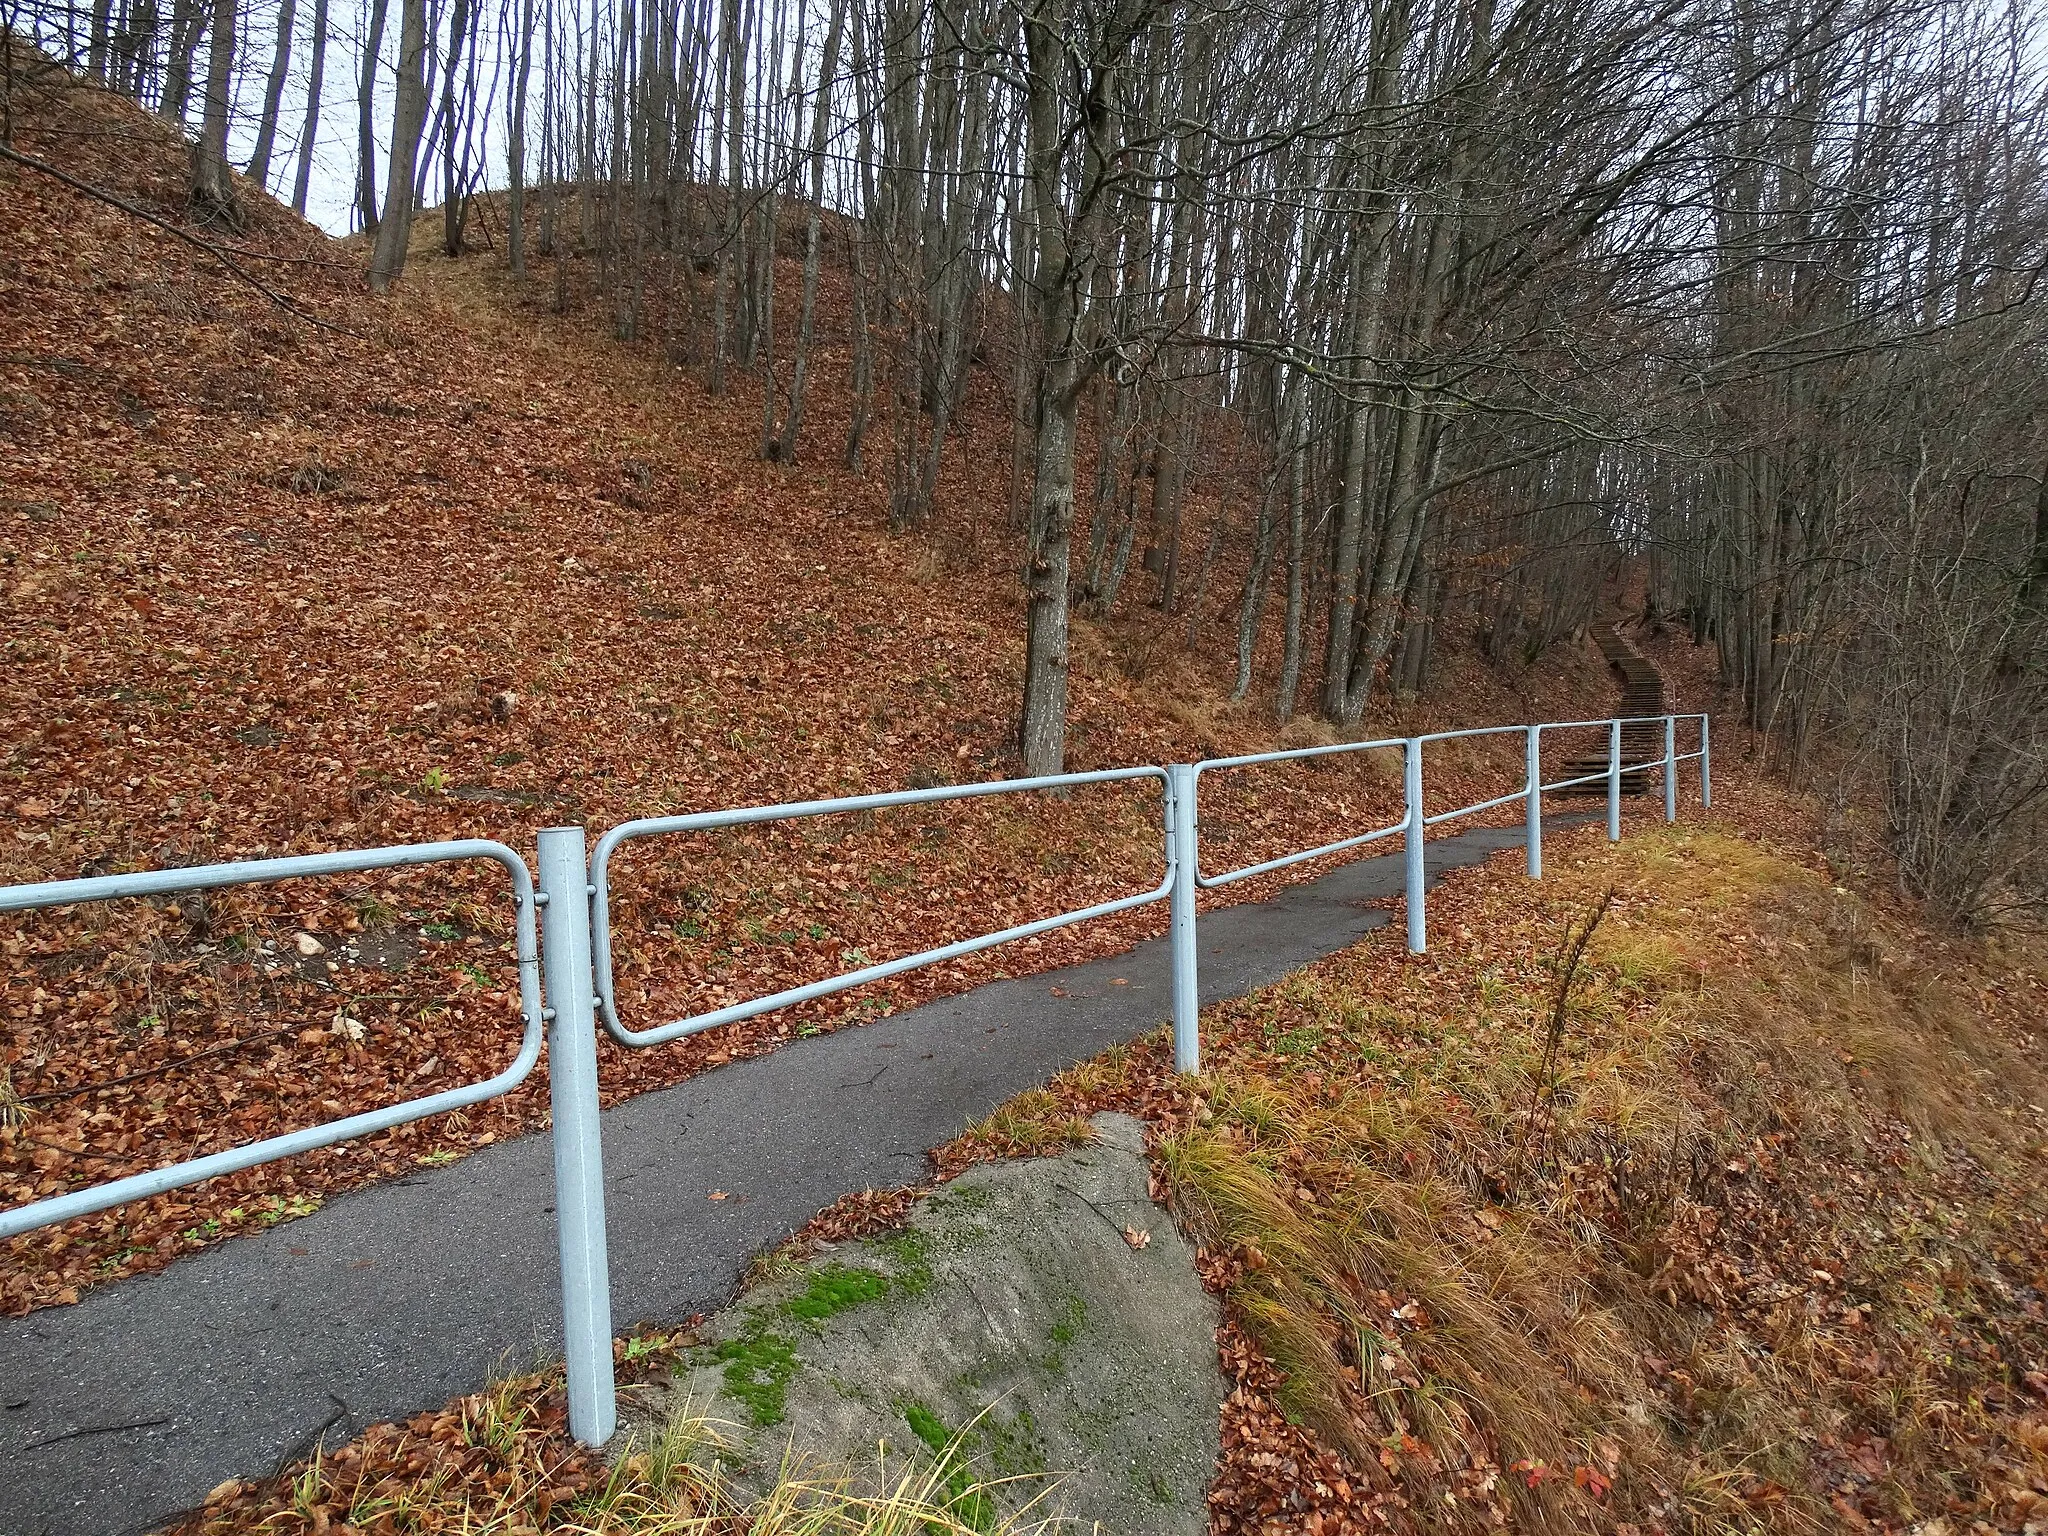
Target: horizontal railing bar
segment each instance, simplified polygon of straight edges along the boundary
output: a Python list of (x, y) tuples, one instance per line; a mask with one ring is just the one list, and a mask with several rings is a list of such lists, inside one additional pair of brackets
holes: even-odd
[(631, 1047), (652, 1046), (878, 980), (909, 970), (1165, 898), (1172, 890), (1171, 868), (1156, 889), (871, 966), (641, 1031), (626, 1029), (618, 1015), (611, 958), (608, 867), (614, 851), (629, 840), (772, 821), (1059, 788), (1167, 777), (1164, 768), (1146, 766), (877, 794), (630, 821), (604, 834), (591, 854), (589, 881), (595, 997), (604, 1028), (618, 1043)]
[(624, 823), (603, 834), (592, 857), (592, 870), (602, 870), (613, 850), (621, 843), (639, 838), (901, 806), (1047, 789), (1154, 778), (1165, 781), (1165, 769), (1147, 766), (1025, 779), (1006, 780), (728, 810), (639, 819)]
[(520, 1048), (511, 1064), (491, 1078), (112, 1181), (0, 1211), (0, 1240), (210, 1179), (499, 1097), (526, 1078), (539, 1058), (545, 1027), (539, 984), (536, 912), (531, 872), (511, 848), (491, 840), (476, 839), (385, 848), (41, 883), (0, 892), (0, 910), (14, 911), (307, 877), (485, 858), (503, 865), (511, 876), (516, 904), (515, 943), (523, 1026)]
[(623, 1046), (642, 1047), (662, 1044), (722, 1025), (833, 994), (926, 965), (935, 964), (1068, 925), (1159, 901), (1171, 893), (1171, 874), (1155, 889), (910, 955), (642, 1031), (627, 1030), (615, 1023), (615, 1012), (607, 999), (603, 1011), (606, 1031)]
[(468, 1107), (509, 1091), (528, 1075), (538, 1058), (542, 1041), (541, 1020), (529, 1018), (517, 1057), (506, 1070), (487, 1080), (272, 1138), (0, 1212), (0, 1239), (190, 1185), (207, 1179), (378, 1132), (444, 1112)]
[(1206, 759), (1193, 765), (1197, 775), (1212, 770), (1241, 767), (1320, 756), (1369, 750), (1406, 747), (1406, 738), (1389, 738), (1362, 742), (1334, 744), (1225, 758)]
[(1704, 714), (1670, 715), (1659, 714), (1652, 716), (1626, 717), (1611, 717), (1573, 721), (1538, 723), (1538, 728), (1545, 732), (1563, 729), (1610, 727), (1617, 723), (1624, 725), (1637, 724), (1660, 723), (1668, 719), (1676, 721), (1684, 720), (1705, 719)]
[(1291, 854), (1216, 876), (1203, 876), (1197, 870), (1196, 883), (1200, 888), (1213, 889), (1276, 870), (1312, 860), (1329, 854), (1364, 845), (1402, 832), (1406, 825), (1405, 821), (1386, 828), (1305, 851)]
[(1424, 826), (1435, 825), (1465, 815), (1479, 813), (1511, 802), (1527, 800), (1528, 791), (1525, 787), (1477, 804), (1423, 818)]
[(1488, 727), (1470, 728), (1432, 733), (1416, 738), (1426, 743), (1459, 738), (1498, 734), (1526, 734), (1529, 727), (1525, 724)]
[(1605, 768), (1596, 773), (1552, 783), (1546, 783), (1541, 786), (1542, 791), (1547, 793), (1562, 789), (1595, 782), (1603, 782), (1610, 776)]
[(270, 884), (292, 879), (483, 858), (491, 859), (529, 877), (518, 893), (523, 903), (531, 898), (531, 880), (522, 859), (506, 845), (487, 839), (462, 840), (223, 863), (72, 879), (0, 888), (0, 912), (21, 911), (99, 901), (170, 894), (240, 884)]

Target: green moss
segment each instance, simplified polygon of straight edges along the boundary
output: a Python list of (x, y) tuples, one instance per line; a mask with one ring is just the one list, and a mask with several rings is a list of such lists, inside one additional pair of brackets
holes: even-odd
[(1078, 1339), (1085, 1325), (1087, 1312), (1085, 1300), (1078, 1295), (1067, 1298), (1049, 1331), (1050, 1347), (1040, 1363), (1048, 1372), (1058, 1372), (1064, 1364), (1068, 1350)]
[(783, 1303), (782, 1310), (793, 1318), (808, 1322), (820, 1322), (840, 1312), (877, 1299), (886, 1294), (890, 1287), (889, 1278), (873, 1270), (828, 1264), (812, 1272), (803, 1291)]
[(953, 1436), (941, 1420), (926, 1405), (910, 1399), (902, 1405), (903, 1416), (912, 1433), (937, 1455), (944, 1455), (952, 1444)]
[(751, 1318), (745, 1333), (709, 1348), (709, 1358), (722, 1364), (723, 1393), (744, 1407), (752, 1424), (761, 1429), (780, 1423), (785, 1416), (787, 1384), (800, 1363), (789, 1341), (767, 1330), (759, 1318)]
[(993, 1500), (976, 1486), (976, 1479), (966, 1463), (967, 1441), (972, 1437), (952, 1432), (930, 1408), (917, 1400), (906, 1398), (897, 1403), (908, 1429), (936, 1456), (947, 1496), (947, 1508), (960, 1522), (979, 1532), (993, 1529), (998, 1515)]
[(1173, 1501), (1173, 1493), (1158, 1470), (1153, 1468), (1141, 1469), (1135, 1466), (1131, 1470), (1130, 1478), (1133, 1486), (1140, 1495), (1161, 1506), (1170, 1505)]
[(875, 1240), (873, 1247), (891, 1261), (894, 1267), (893, 1282), (902, 1293), (909, 1296), (921, 1295), (932, 1285), (934, 1276), (930, 1261), (930, 1235), (915, 1228), (906, 1228)]
[(986, 1458), (990, 1467), (1001, 1478), (1025, 1478), (1044, 1475), (1046, 1466), (1035, 1421), (1028, 1407), (1019, 1406), (1014, 1421), (1005, 1424), (991, 1412), (978, 1421), (980, 1434), (986, 1445)]

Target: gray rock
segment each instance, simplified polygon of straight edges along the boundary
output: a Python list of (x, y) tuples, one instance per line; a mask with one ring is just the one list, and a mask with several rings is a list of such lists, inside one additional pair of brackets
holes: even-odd
[(945, 1446), (1009, 1508), (1063, 1516), (1077, 1527), (1134, 1536), (1197, 1536), (1206, 1529), (1224, 1389), (1213, 1340), (1220, 1313), (1193, 1273), (1191, 1250), (1149, 1195), (1141, 1125), (1127, 1116), (1096, 1116), (1097, 1141), (1061, 1157), (977, 1166), (920, 1204), (903, 1231), (827, 1250), (710, 1319), (691, 1364), (664, 1388), (643, 1395), (629, 1416), (651, 1423), (690, 1409), (737, 1426), (726, 1457), (743, 1483), (763, 1484), (792, 1451), (804, 1463), (874, 1477), (879, 1448), (887, 1465)]

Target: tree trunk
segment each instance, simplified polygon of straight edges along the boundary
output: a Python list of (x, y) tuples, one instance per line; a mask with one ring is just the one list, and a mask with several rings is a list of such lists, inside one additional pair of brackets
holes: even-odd
[(165, 86), (159, 109), (162, 116), (175, 123), (184, 122), (190, 94), (193, 59), (199, 36), (205, 27), (208, 15), (206, 0), (174, 0), (167, 49)]
[(1263, 612), (1274, 543), (1273, 503), (1278, 479), (1277, 471), (1262, 495), (1257, 516), (1253, 556), (1242, 597), (1237, 644), (1237, 672), (1231, 696), (1232, 703), (1241, 701), (1250, 690), (1257, 636)]
[(414, 189), (417, 155), (427, 113), (427, 89), (423, 71), (427, 49), (426, 14), (427, 0), (403, 0), (400, 46), (390, 161), (387, 174), (384, 213), (378, 228), (368, 276), (372, 291), (385, 292), (403, 273), (415, 210)]
[(232, 227), (239, 224), (239, 212), (227, 159), (227, 139), (235, 39), (235, 11), (233, 0), (214, 0), (201, 132), (192, 152), (191, 203), (204, 222), (220, 221)]
[(1304, 590), (1305, 448), (1297, 439), (1289, 450), (1288, 571), (1281, 674), (1276, 692), (1275, 716), (1283, 726), (1294, 717), (1303, 654)]
[(707, 388), (715, 396), (725, 393), (731, 335), (730, 314), (736, 270), (739, 266), (742, 223), (742, 190), (744, 178), (743, 125), (745, 94), (745, 53), (742, 0), (725, 0), (722, 29), (722, 59), (724, 71), (720, 92), (727, 143), (728, 162), (725, 191), (725, 215), (714, 280), (713, 311), (713, 353)]
[(87, 71), (92, 78), (103, 83), (108, 79), (108, 61), (110, 34), (111, 0), (93, 0), (90, 19), (87, 64)]
[(292, 31), (295, 18), (295, 0), (280, 0), (276, 44), (267, 80), (256, 140), (246, 175), (259, 187), (268, 188), (270, 162), (277, 133), (282, 96), (291, 54)]
[(449, 48), (442, 74), (441, 116), (443, 176), (443, 254), (452, 259), (462, 254), (464, 205), (463, 166), (458, 163), (456, 152), (459, 121), (456, 78), (474, 20), (474, 0), (455, 0), (449, 31)]
[(779, 442), (773, 445), (772, 456), (785, 463), (793, 463), (805, 405), (821, 257), (821, 221), (830, 103), (846, 10), (846, 0), (832, 0), (811, 130), (811, 169), (810, 206), (807, 217), (803, 286), (788, 409)]
[(508, 136), (508, 255), (514, 279), (525, 278), (525, 194), (527, 93), (534, 25), (534, 0), (520, 0), (520, 17), (510, 93)]
[(374, 236), (378, 230), (378, 212), (376, 188), (375, 92), (388, 0), (369, 0), (369, 14), (364, 43), (359, 86), (357, 207), (363, 229)]
[(298, 149), (292, 203), (293, 210), (301, 217), (305, 216), (321, 108), (321, 98), (324, 85), (324, 57), (327, 45), (329, 0), (315, 0), (310, 55), (307, 104), (301, 139)]

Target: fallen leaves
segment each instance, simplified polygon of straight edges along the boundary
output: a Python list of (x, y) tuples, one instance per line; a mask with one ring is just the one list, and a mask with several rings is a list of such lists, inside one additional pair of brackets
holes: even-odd
[[(373, 305), (325, 267), (286, 265), (295, 300), (376, 340), (309, 334), (120, 215), (29, 177), (0, 181), (11, 231), (36, 237), (0, 282), (0, 312), (16, 347), (0, 370), (49, 402), (0, 463), (0, 545), (14, 602), (0, 687), (1, 880), (18, 881), (464, 835), (530, 846), (535, 827), (997, 777), (1009, 769), (1020, 630), (1012, 551), (992, 538), (931, 582), (887, 527), (884, 481), (823, 467), (798, 478), (758, 461), (748, 383), (720, 402), (565, 318), (534, 325), (484, 260), (421, 271), (411, 292)], [(495, 1074), (519, 1034), (507, 895), (496, 871), (468, 865), (130, 904), (0, 922), (0, 1057), (35, 1136), (0, 1134), (0, 1198), (13, 1205)], [(1152, 885), (1161, 858), (1156, 790), (1112, 788), (781, 825), (623, 850), (614, 876), (615, 966), (628, 1023), (671, 1018)], [(514, 1093), (477, 1109), (133, 1205), (0, 1247), (0, 1309), (18, 1312), (249, 1228), (260, 1197), (332, 1193), (545, 1124), (545, 1064)], [(599, 1044), (606, 1102), (993, 979), (1118, 952), (1163, 926), (1157, 905), (642, 1053)], [(15, 131), (38, 151), (155, 207), (182, 207), (183, 149), (125, 102), (38, 86), (13, 101)], [(1215, 775), (1204, 792), (1236, 858), (1327, 839), (1399, 798), (1366, 769)], [(1207, 745), (1270, 745), (1254, 715), (1196, 732), (1082, 634), (1072, 693), (1076, 767), (1187, 759)], [(259, 201), (247, 241), (295, 262), (327, 249), (320, 236)], [(948, 456), (948, 494), (964, 506), (1001, 502), (1001, 456)], [(847, 408), (843, 379), (815, 382), (820, 431)], [(1521, 707), (1482, 674), (1456, 707)], [(979, 392), (962, 420), (1000, 436), (1001, 402)], [(1271, 877), (1232, 887), (1229, 900), (1271, 894)], [(628, 459), (637, 507), (613, 498)]]

